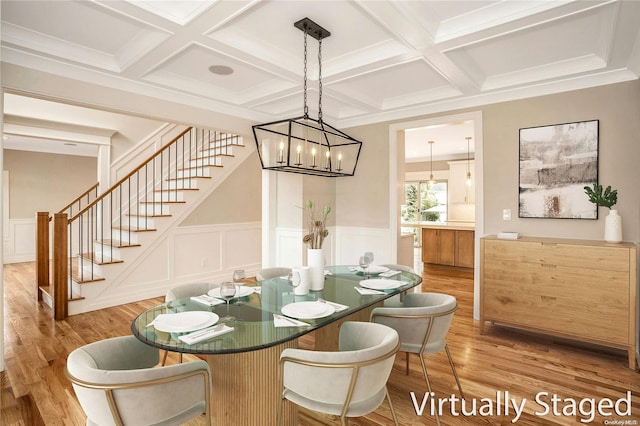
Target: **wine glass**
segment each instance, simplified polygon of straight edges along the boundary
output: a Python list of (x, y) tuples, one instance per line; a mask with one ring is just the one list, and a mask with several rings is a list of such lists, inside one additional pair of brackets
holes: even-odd
[(245, 271), (242, 269), (238, 269), (233, 272), (233, 282), (237, 287), (237, 292), (240, 292), (240, 288), (244, 283), (246, 279)]
[(368, 278), (366, 271), (370, 263), (370, 261), (368, 257), (366, 256), (361, 256), (359, 259), (359, 265), (361, 268), (362, 269), (364, 278)]
[(236, 294), (236, 286), (234, 282), (227, 281), (222, 283), (220, 287), (220, 296), (226, 301), (227, 307), (227, 315), (219, 320), (222, 321), (230, 321), (235, 320), (235, 317), (229, 315), (229, 307), (230, 301)]
[(233, 281), (236, 285), (240, 286), (241, 285), (245, 282), (246, 278), (245, 272), (243, 269), (239, 269), (234, 271), (233, 276)]

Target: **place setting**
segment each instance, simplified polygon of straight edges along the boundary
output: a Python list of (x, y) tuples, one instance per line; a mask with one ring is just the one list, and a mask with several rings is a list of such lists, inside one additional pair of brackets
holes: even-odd
[(218, 324), (220, 318), (216, 313), (207, 311), (185, 311), (175, 313), (163, 314), (159, 314), (147, 327), (153, 326), (156, 331), (168, 333), (173, 337), (187, 344), (195, 344), (230, 332), (235, 329), (223, 323)]

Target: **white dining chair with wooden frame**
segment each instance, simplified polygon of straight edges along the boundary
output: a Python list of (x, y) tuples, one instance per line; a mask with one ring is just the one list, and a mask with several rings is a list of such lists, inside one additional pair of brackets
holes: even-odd
[(201, 360), (158, 368), (159, 350), (143, 343), (134, 336), (121, 336), (91, 343), (76, 349), (69, 354), (65, 374), (72, 384), (77, 397), (87, 417), (87, 425), (178, 425), (204, 414), (206, 425), (211, 426), (211, 377), (208, 364)]
[[(453, 319), (454, 313), (457, 309), (457, 302), (455, 296), (439, 293), (408, 293), (404, 298), (402, 307), (377, 307), (372, 310), (370, 318), (372, 322), (386, 325), (396, 330), (400, 338), (400, 352), (406, 352), (406, 374), (409, 375), (409, 352), (418, 354), (424, 377), (429, 393), (432, 391), (423, 355), (436, 353), (444, 349), (462, 398), (465, 399), (458, 375), (446, 341), (447, 334)], [(440, 425), (438, 410), (435, 410), (437, 424)]]
[(280, 358), (280, 380), (282, 384), (282, 400), (278, 410), (278, 425), (281, 425), (283, 406), (286, 400), (313, 411), (339, 416), (343, 426), (348, 424), (348, 417), (360, 417), (376, 410), (386, 397), (388, 401), (394, 424), (399, 425), (386, 385), (399, 347), (398, 333), (394, 330), (379, 324), (347, 321), (341, 326), (339, 336), (339, 351), (330, 352), (295, 349), (285, 349)]

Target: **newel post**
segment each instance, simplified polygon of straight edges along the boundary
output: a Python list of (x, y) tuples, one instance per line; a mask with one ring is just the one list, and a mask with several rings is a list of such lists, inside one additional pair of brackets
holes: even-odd
[(37, 228), (36, 235), (36, 289), (37, 301), (42, 300), (42, 292), (39, 290), (43, 287), (47, 287), (50, 285), (49, 270), (49, 212), (37, 212), (36, 223)]
[(68, 291), (69, 273), (68, 250), (68, 218), (66, 213), (57, 213), (54, 215), (53, 238), (53, 280), (52, 293), (54, 313), (55, 320), (61, 320), (67, 317), (68, 313)]

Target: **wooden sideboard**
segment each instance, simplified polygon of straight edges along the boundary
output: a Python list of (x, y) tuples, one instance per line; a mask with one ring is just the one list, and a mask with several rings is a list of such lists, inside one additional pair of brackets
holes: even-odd
[(612, 244), (598, 241), (540, 238), (522, 238), (515, 240), (505, 240), (493, 236), (480, 238), (480, 333), (484, 332), (485, 321), (622, 349), (628, 352), (629, 368), (636, 369), (636, 326), (637, 280), (637, 245), (630, 243)]

